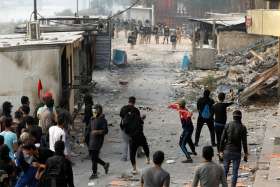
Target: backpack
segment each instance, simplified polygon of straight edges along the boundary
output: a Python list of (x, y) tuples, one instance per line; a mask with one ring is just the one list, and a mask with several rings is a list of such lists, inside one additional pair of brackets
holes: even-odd
[(53, 168), (50, 168), (48, 172), (48, 177), (53, 178), (55, 178), (59, 180), (59, 179), (63, 180), (65, 177), (64, 168), (65, 166), (65, 158), (61, 157), (57, 157), (56, 160), (56, 165), (52, 165)]
[(201, 113), (202, 118), (207, 119), (209, 119), (211, 117), (210, 106), (207, 104), (206, 103)]
[(141, 130), (140, 116), (135, 112), (136, 111), (131, 110), (129, 111), (128, 111), (122, 121), (122, 125), (125, 133), (131, 137), (137, 135)]

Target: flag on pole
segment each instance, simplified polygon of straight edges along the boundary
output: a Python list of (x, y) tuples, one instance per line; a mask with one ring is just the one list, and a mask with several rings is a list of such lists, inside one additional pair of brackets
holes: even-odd
[(39, 79), (37, 87), (38, 89), (38, 97), (41, 98), (41, 92), (43, 88), (43, 86), (41, 80)]

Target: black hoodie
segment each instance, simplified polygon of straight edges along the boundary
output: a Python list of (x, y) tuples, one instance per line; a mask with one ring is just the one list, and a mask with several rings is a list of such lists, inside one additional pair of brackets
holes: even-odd
[[(89, 131), (90, 132), (89, 149), (90, 150), (100, 150), (102, 148), (104, 140), (105, 135), (108, 134), (108, 126), (106, 118), (105, 120), (105, 115), (102, 115), (98, 117), (92, 119)], [(92, 134), (92, 130), (93, 132), (95, 130), (103, 130), (104, 132), (105, 133), (101, 134), (96, 135)]]

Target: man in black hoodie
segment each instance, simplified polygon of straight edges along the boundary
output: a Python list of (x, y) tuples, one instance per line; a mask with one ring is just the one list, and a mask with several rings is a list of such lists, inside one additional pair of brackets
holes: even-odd
[(94, 117), (91, 122), (90, 129), (89, 148), (91, 154), (92, 164), (92, 172), (93, 172), (90, 178), (90, 180), (96, 179), (98, 177), (97, 174), (97, 164), (100, 164), (104, 167), (106, 175), (108, 173), (110, 164), (105, 162), (99, 158), (99, 154), (101, 149), (103, 145), (105, 135), (108, 134), (108, 129), (107, 120), (105, 119), (105, 115), (103, 114), (103, 110), (101, 105), (95, 105), (94, 108)]
[(215, 140), (214, 121), (213, 115), (214, 115), (213, 109), (214, 101), (211, 97), (210, 99), (210, 92), (207, 88), (204, 92), (204, 96), (198, 100), (197, 105), (197, 107), (199, 114), (197, 122), (197, 125), (195, 137), (195, 145), (198, 146), (199, 141), (202, 128), (204, 125), (206, 123), (209, 129), (211, 137), (211, 140), (212, 146), (216, 146)]
[(146, 163), (149, 164), (150, 162), (150, 157), (149, 159), (150, 152), (146, 137), (145, 136), (143, 130), (143, 128), (145, 116), (141, 116), (140, 111), (135, 107), (136, 99), (135, 97), (130, 97), (129, 100), (129, 105), (125, 106), (121, 109), (120, 115), (122, 118), (121, 128), (125, 134), (127, 134), (129, 138), (129, 140), (130, 160), (133, 168), (132, 172), (133, 174), (137, 174), (138, 172), (136, 166), (136, 154), (139, 147), (142, 147), (145, 153), (146, 157)]
[(46, 163), (45, 176), (45, 180), (41, 186), (46, 187), (74, 187), (73, 171), (72, 169), (71, 162), (67, 159), (66, 158), (64, 154), (65, 145), (63, 141), (57, 141), (54, 146), (55, 148), (55, 155), (49, 158), (48, 159)]

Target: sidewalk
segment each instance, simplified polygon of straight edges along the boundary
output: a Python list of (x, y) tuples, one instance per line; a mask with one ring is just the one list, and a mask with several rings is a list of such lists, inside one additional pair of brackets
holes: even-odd
[(263, 147), (258, 164), (258, 170), (256, 173), (255, 183), (254, 183), (253, 187), (279, 187), (280, 185), (280, 139), (279, 141), (280, 135), (280, 115), (279, 110), (277, 116), (271, 116), (271, 120), (270, 120), (269, 124), (267, 124), (264, 141)]

